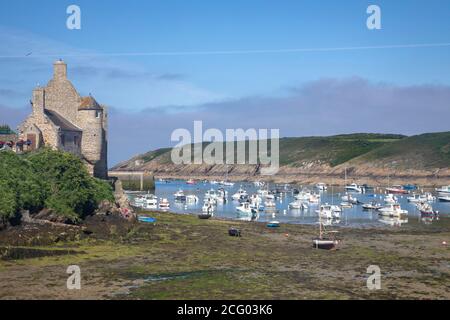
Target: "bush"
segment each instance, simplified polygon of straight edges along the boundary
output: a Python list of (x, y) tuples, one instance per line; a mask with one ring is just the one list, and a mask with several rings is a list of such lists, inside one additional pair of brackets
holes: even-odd
[(9, 152), (0, 152), (0, 168), (2, 173), (0, 177), (0, 193), (8, 195), (7, 201), (0, 205), (0, 216), (3, 220), (12, 218), (22, 209), (36, 212), (45, 207), (70, 220), (76, 222), (88, 215), (93, 213), (102, 200), (114, 200), (112, 188), (107, 182), (91, 177), (82, 161), (72, 154), (48, 149), (43, 149), (38, 152), (22, 156)]

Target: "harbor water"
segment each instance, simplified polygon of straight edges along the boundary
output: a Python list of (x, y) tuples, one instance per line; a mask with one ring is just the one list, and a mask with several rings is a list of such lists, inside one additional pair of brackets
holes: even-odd
[[(329, 187), (324, 191), (318, 191), (314, 186), (276, 185), (269, 185), (270, 190), (277, 189), (283, 192), (275, 199), (276, 207), (260, 211), (255, 215), (252, 220), (265, 222), (276, 220), (282, 223), (303, 224), (316, 224), (319, 218), (316, 211), (322, 203), (340, 205), (346, 192), (343, 187)], [(223, 188), (228, 192), (228, 201), (224, 203), (218, 203), (214, 212), (214, 217), (239, 220), (251, 220), (248, 216), (242, 216), (237, 213), (236, 208), (240, 202), (232, 200), (232, 196), (242, 187), (249, 195), (256, 194), (259, 188), (250, 182), (235, 183), (234, 186), (223, 186), (206, 182), (198, 182), (194, 184), (188, 184), (182, 180), (165, 180), (156, 182), (154, 194), (160, 199), (167, 198), (170, 203), (170, 212), (182, 214), (201, 214), (204, 201), (207, 190)], [(422, 216), (414, 203), (410, 203), (407, 199), (408, 195), (396, 195), (401, 208), (408, 211), (408, 214), (398, 218), (380, 216), (377, 211), (364, 210), (361, 205), (355, 205), (351, 208), (343, 208), (339, 219), (323, 220), (324, 224), (355, 227), (366, 226), (381, 226), (400, 227), (404, 225), (421, 225), (440, 224), (442, 219), (450, 216), (450, 203), (436, 201), (430, 202), (434, 210), (439, 211), (439, 216)], [(293, 191), (294, 187), (299, 190), (307, 189), (320, 194), (320, 203), (309, 203), (306, 210), (288, 208), (290, 203), (295, 201)], [(381, 188), (376, 188), (362, 193), (350, 193), (361, 203), (368, 203), (375, 202), (384, 205), (385, 190)], [(200, 200), (196, 203), (190, 203), (175, 201), (174, 193), (182, 189), (185, 195), (196, 195)], [(133, 193), (128, 195), (132, 203), (135, 197), (143, 193)]]

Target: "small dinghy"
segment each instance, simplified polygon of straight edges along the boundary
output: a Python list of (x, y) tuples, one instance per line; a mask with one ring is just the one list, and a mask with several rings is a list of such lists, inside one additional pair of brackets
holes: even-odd
[(149, 217), (145, 216), (138, 216), (138, 221), (148, 223), (155, 223), (157, 219)]
[(375, 202), (370, 202), (372, 203), (367, 203), (362, 205), (362, 208), (365, 210), (378, 210), (382, 208), (383, 207), (379, 204)]
[(200, 219), (205, 219), (203, 220), (210, 219), (213, 215), (210, 213), (201, 213), (203, 214), (199, 214), (198, 217)]
[(326, 231), (324, 225), (323, 225), (321, 216), (319, 213), (319, 233), (318, 237), (312, 239), (312, 243), (314, 248), (319, 249), (331, 250), (336, 248), (339, 244), (340, 241), (336, 239), (335, 235), (336, 235), (337, 231)]
[(313, 247), (317, 249), (331, 250), (336, 248), (338, 246), (339, 242), (338, 240), (329, 238), (317, 238), (313, 239)]
[(280, 225), (279, 221), (271, 221), (265, 225), (269, 228), (276, 228), (280, 227)]
[(230, 228), (228, 232), (229, 236), (240, 237), (241, 237), (241, 232), (240, 230), (233, 227), (231, 228)]

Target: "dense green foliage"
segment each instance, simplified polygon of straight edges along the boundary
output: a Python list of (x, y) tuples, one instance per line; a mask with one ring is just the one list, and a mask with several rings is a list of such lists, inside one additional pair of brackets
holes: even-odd
[(21, 210), (29, 210), (33, 213), (45, 208), (49, 209), (73, 222), (78, 221), (94, 211), (101, 200), (113, 200), (112, 188), (108, 183), (97, 179), (90, 176), (85, 166), (79, 158), (72, 154), (44, 149), (28, 155), (17, 155), (11, 152), (0, 152), (0, 193), (2, 197), (0, 204), (0, 219), (5, 221), (14, 217)]
[(13, 129), (12, 131), (9, 125), (2, 124), (1, 126), (0, 124), (0, 134), (14, 134), (14, 133)]

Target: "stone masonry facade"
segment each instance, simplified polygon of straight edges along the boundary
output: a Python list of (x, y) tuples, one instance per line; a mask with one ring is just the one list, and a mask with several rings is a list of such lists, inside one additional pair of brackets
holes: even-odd
[(108, 116), (106, 106), (98, 104), (91, 95), (83, 97), (79, 94), (67, 77), (67, 65), (60, 59), (54, 63), (54, 76), (45, 87), (36, 87), (33, 91), (31, 104), (32, 112), (19, 127), (19, 139), (32, 141), (27, 148), (31, 150), (45, 146), (72, 153), (80, 157), (86, 164), (91, 174), (96, 177), (103, 179), (107, 179), (107, 130)]

